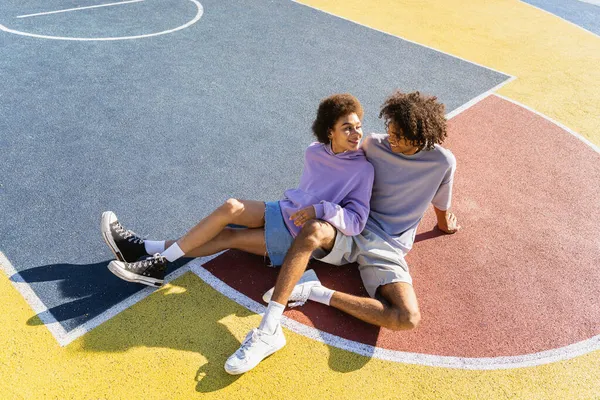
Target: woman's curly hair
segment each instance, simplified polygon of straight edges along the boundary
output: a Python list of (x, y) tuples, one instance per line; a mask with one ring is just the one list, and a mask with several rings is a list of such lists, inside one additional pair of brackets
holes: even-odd
[(333, 128), (338, 119), (349, 114), (354, 113), (362, 120), (363, 116), (363, 109), (358, 99), (351, 95), (352, 94), (335, 94), (324, 99), (320, 102), (316, 118), (312, 126), (312, 131), (319, 142), (326, 144), (330, 143), (329, 130)]
[(400, 135), (413, 145), (425, 150), (432, 150), (435, 144), (441, 144), (447, 136), (445, 112), (445, 106), (437, 101), (437, 97), (421, 95), (419, 91), (405, 94), (398, 90), (386, 99), (380, 111), (379, 118), (384, 118), (387, 127), (390, 122), (394, 122), (402, 131)]

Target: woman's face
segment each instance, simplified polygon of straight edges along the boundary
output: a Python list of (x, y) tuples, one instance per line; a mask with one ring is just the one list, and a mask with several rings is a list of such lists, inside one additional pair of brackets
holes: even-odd
[(347, 151), (357, 151), (363, 134), (361, 122), (356, 113), (352, 113), (339, 118), (336, 122), (333, 128), (329, 130), (329, 137), (331, 141), (332, 149), (335, 154)]

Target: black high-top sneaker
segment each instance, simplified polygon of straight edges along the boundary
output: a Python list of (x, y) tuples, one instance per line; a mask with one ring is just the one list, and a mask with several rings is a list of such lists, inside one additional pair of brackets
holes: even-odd
[(166, 258), (157, 253), (142, 260), (130, 263), (114, 260), (109, 263), (108, 268), (115, 275), (124, 280), (131, 282), (135, 282), (151, 286), (161, 286), (164, 281), (165, 273), (168, 262)]
[(101, 229), (104, 240), (115, 255), (119, 261), (130, 262), (137, 261), (140, 257), (148, 255), (145, 249), (144, 240), (131, 231), (124, 228), (119, 222), (115, 214), (111, 211), (107, 211), (102, 214), (101, 225)]

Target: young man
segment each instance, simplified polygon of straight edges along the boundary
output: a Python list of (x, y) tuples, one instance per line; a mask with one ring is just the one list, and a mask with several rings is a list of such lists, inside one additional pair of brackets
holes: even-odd
[[(446, 124), (443, 105), (437, 102), (435, 97), (424, 96), (417, 92), (407, 94), (396, 92), (385, 101), (380, 113), (385, 122), (387, 134), (374, 134), (366, 138), (362, 147), (375, 169), (375, 177), (370, 204), (371, 209), (365, 230), (359, 235), (351, 237), (344, 235), (328, 222), (313, 219), (305, 223), (286, 255), (274, 289), (264, 295), (269, 304), (260, 326), (249, 333), (239, 349), (226, 361), (225, 368), (229, 374), (241, 374), (255, 367), (263, 359), (284, 346), (285, 340), (279, 322), (285, 304), (293, 301), (296, 305), (311, 300), (335, 307), (365, 322), (395, 330), (414, 329), (420, 322), (420, 313), (410, 274), (404, 257), (412, 247), (418, 225), (429, 205), (433, 203), (439, 229), (448, 234), (455, 233), (459, 228), (456, 218), (450, 211), (453, 178), (456, 162), (452, 153), (440, 146), (446, 137)], [(357, 262), (364, 285), (371, 298), (358, 297), (323, 287), (314, 274), (306, 274), (299, 284), (311, 256), (334, 265)]]

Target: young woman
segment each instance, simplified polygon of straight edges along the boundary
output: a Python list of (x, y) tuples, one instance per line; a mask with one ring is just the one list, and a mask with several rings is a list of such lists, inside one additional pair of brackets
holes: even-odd
[[(109, 270), (122, 279), (152, 286), (162, 286), (168, 264), (183, 256), (196, 257), (211, 255), (226, 249), (237, 249), (259, 255), (268, 255), (272, 265), (280, 266), (294, 238), (309, 219), (321, 219), (330, 223), (346, 235), (352, 236), (360, 233), (365, 226), (369, 212), (369, 204), (374, 176), (374, 170), (359, 147), (362, 136), (361, 120), (363, 116), (362, 106), (356, 98), (348, 94), (336, 94), (325, 99), (320, 103), (312, 129), (318, 141), (310, 145), (306, 150), (303, 171), (298, 189), (286, 190), (283, 200), (272, 202), (230, 199), (202, 220), (177, 241), (154, 241), (144, 240), (122, 226), (112, 211), (103, 212), (101, 226), (103, 237), (117, 258), (108, 265)], [(231, 228), (227, 225), (244, 226), (248, 229)]]

